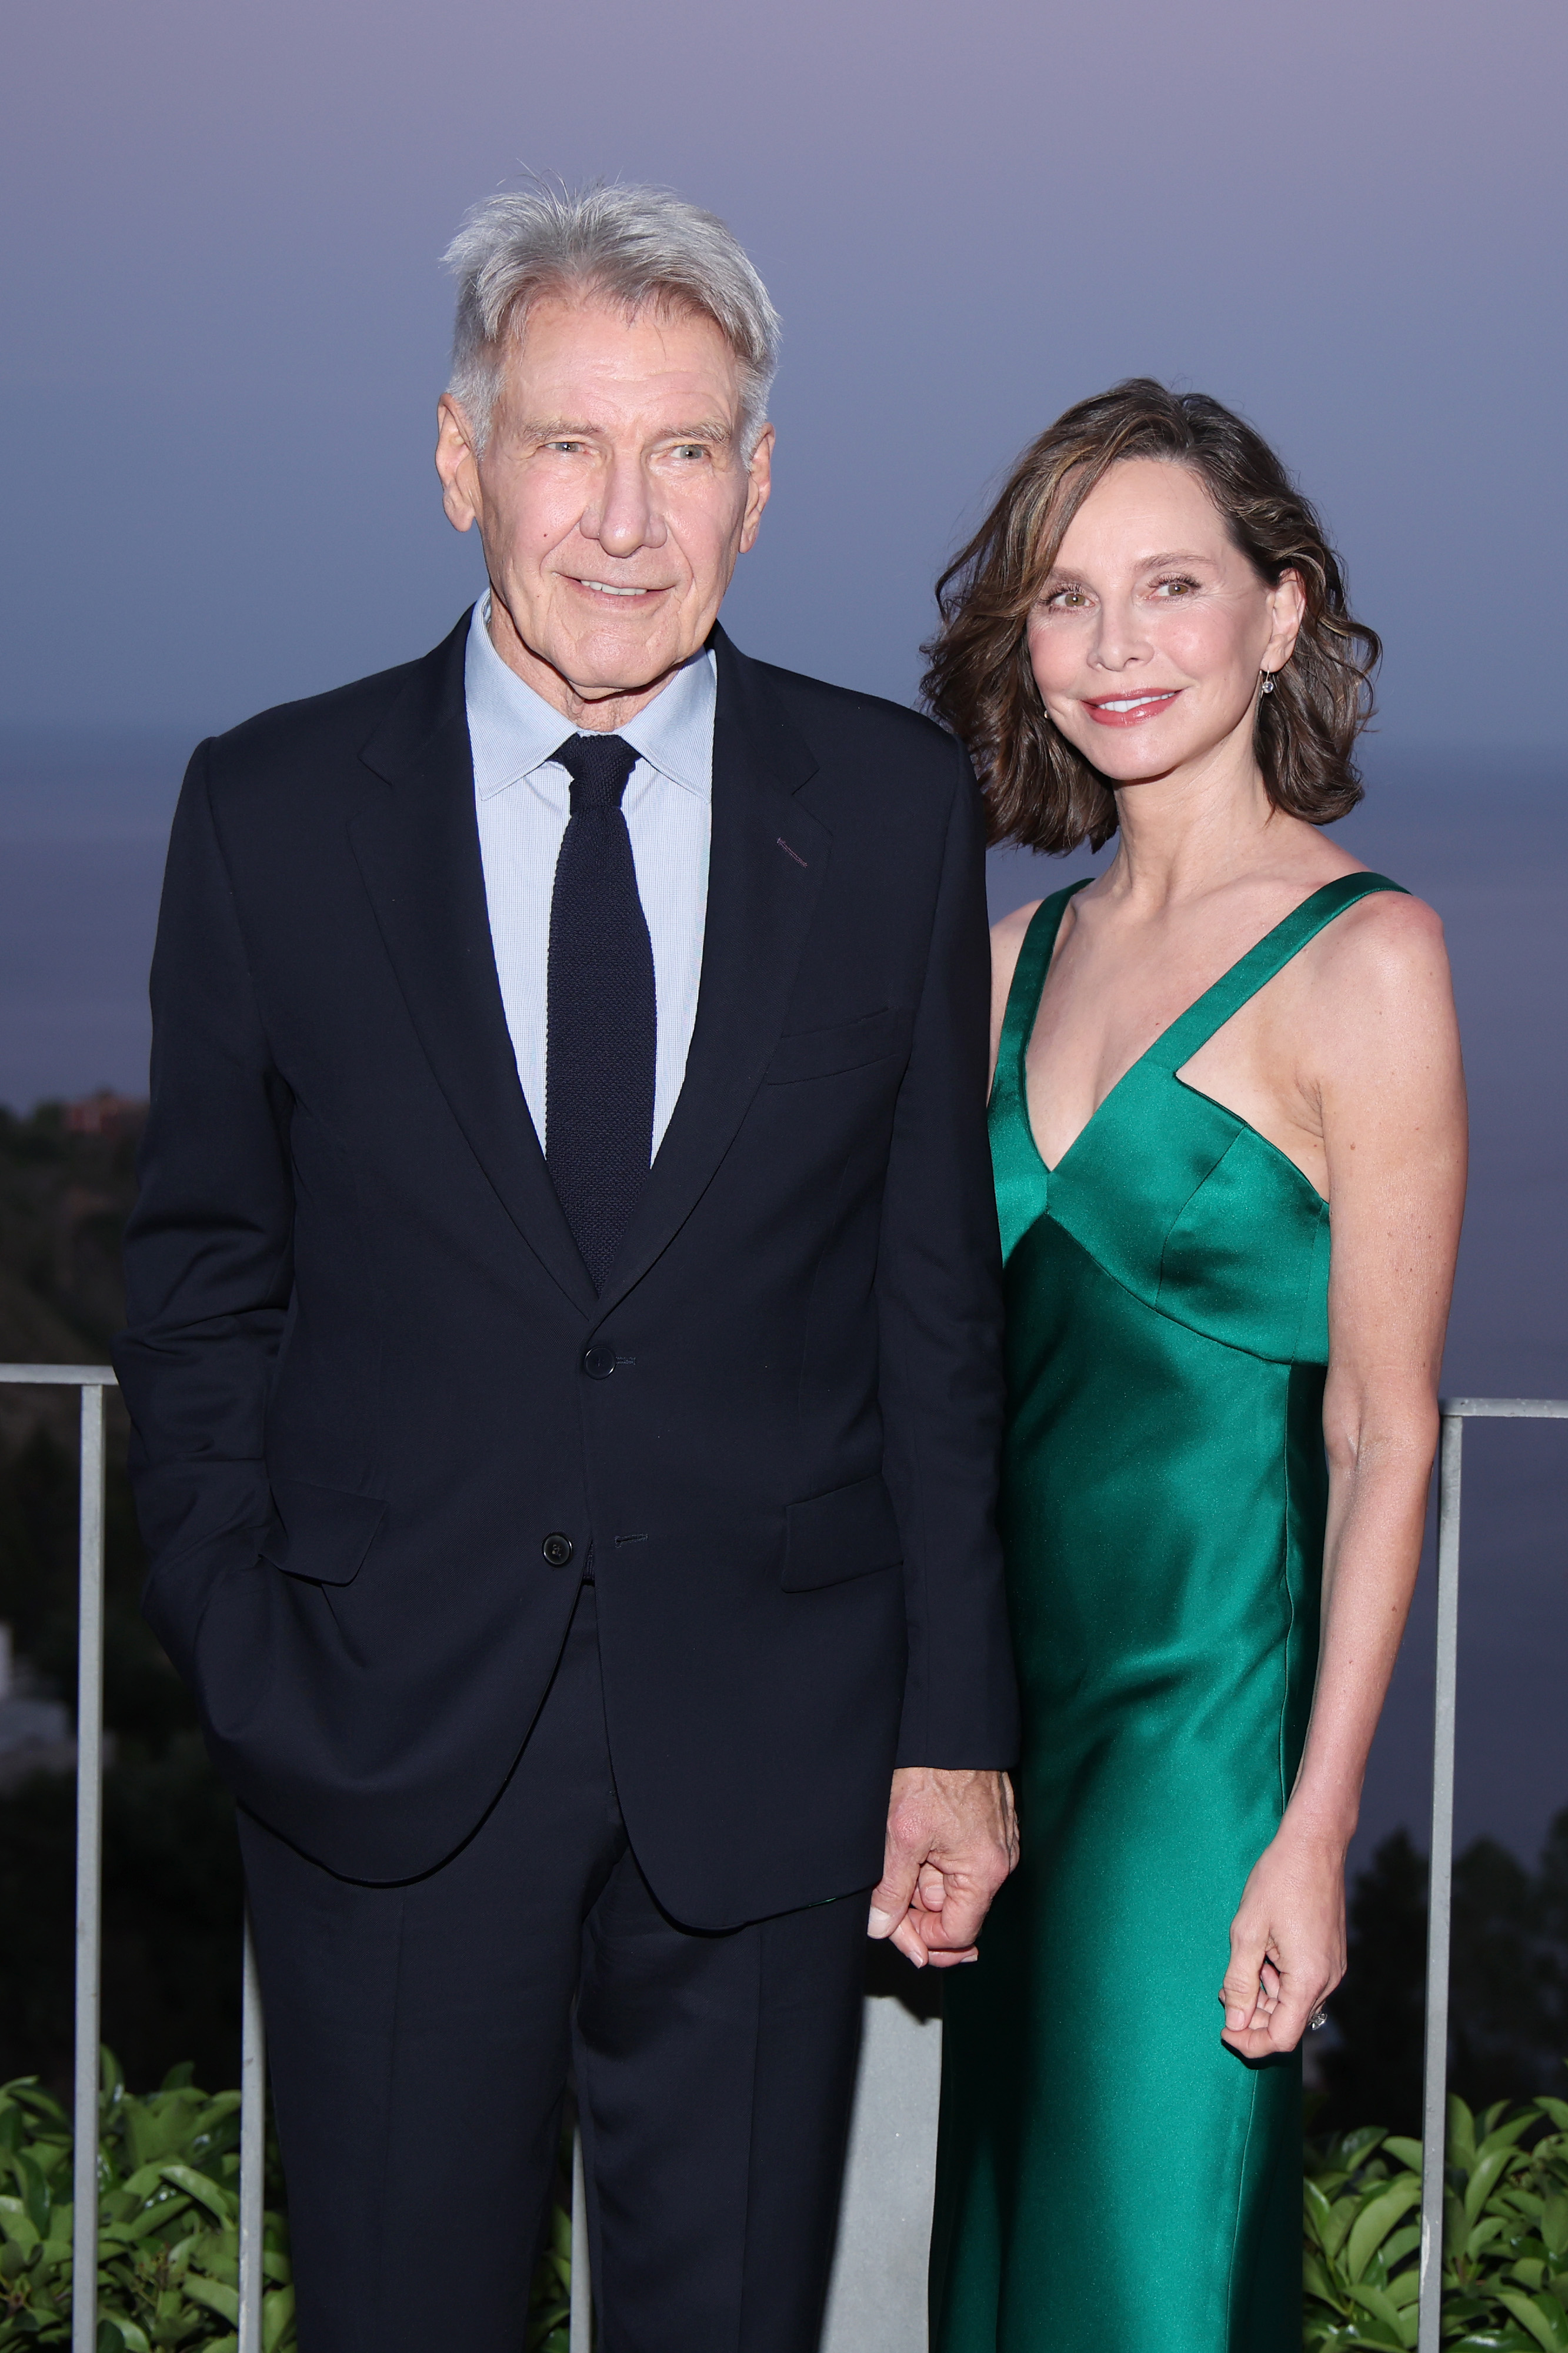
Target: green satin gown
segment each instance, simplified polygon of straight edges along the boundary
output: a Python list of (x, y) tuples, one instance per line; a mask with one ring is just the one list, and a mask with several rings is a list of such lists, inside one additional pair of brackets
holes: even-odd
[(934, 2353), (1298, 2353), (1301, 2341), (1301, 2090), (1299, 2055), (1247, 2064), (1219, 2042), (1229, 1926), (1250, 1868), (1276, 1831), (1300, 1758), (1315, 1674), (1327, 1482), (1321, 1430), (1330, 1243), (1328, 1205), (1286, 1154), (1176, 1074), (1224, 1023), (1339, 913), (1367, 894), (1400, 886), (1360, 873), (1317, 891), (1178, 1018), (1118, 1083), (1054, 1170), (1046, 1169), (1028, 1123), (1024, 1060), (1069, 889), (1045, 902), (1029, 925), (1009, 997), (989, 1117), (1006, 1272), (1008, 1414), (1002, 1523), (1026, 1726), (1017, 1783), (1023, 1860), (986, 1923), (978, 1963), (946, 1977), (943, 2097), (932, 2271)]

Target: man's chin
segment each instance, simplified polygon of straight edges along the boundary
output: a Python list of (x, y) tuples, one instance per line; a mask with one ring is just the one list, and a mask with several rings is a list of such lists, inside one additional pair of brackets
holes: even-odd
[(612, 627), (595, 634), (590, 641), (560, 648), (545, 658), (577, 698), (587, 702), (637, 698), (656, 690), (701, 647), (686, 647), (667, 638), (651, 640)]

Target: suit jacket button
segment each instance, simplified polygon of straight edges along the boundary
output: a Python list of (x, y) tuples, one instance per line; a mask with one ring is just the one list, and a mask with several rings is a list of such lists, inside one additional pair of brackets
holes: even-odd
[(574, 1556), (574, 1546), (572, 1541), (563, 1532), (551, 1532), (542, 1541), (542, 1549), (544, 1559), (552, 1567), (561, 1567), (569, 1564)]
[(610, 1377), (616, 1369), (616, 1359), (613, 1346), (596, 1343), (586, 1350), (583, 1358), (583, 1369), (589, 1377), (601, 1380)]

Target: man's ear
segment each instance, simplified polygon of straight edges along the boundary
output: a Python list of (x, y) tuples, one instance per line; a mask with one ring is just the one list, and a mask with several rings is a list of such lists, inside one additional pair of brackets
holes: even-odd
[(775, 427), (769, 422), (763, 428), (749, 461), (747, 500), (739, 543), (741, 552), (749, 552), (755, 542), (763, 512), (771, 493), (771, 465), (775, 438)]
[(482, 502), (474, 438), (464, 407), (449, 394), (444, 393), (438, 403), (435, 465), (442, 486), (445, 512), (456, 530), (466, 532), (480, 520)]

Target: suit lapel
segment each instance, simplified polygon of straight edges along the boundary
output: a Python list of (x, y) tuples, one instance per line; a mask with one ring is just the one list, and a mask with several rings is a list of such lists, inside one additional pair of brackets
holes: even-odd
[(353, 846), (416, 1032), (447, 1100), (491, 1185), (527, 1242), (573, 1302), (592, 1314), (595, 1290), (559, 1205), (519, 1081), (492, 949), (478, 832), (464, 691), (467, 617), (444, 644), (430, 654), (361, 754), (387, 788), (350, 823)]
[(718, 688), (712, 776), (712, 832), (702, 962), (697, 1014), (682, 1091), (650, 1173), (649, 1181), (598, 1308), (606, 1314), (661, 1254), (704, 1192), (739, 1126), (781, 1033), (803, 948), (826, 873), (832, 835), (795, 797), (816, 764), (759, 669), (714, 630)]

